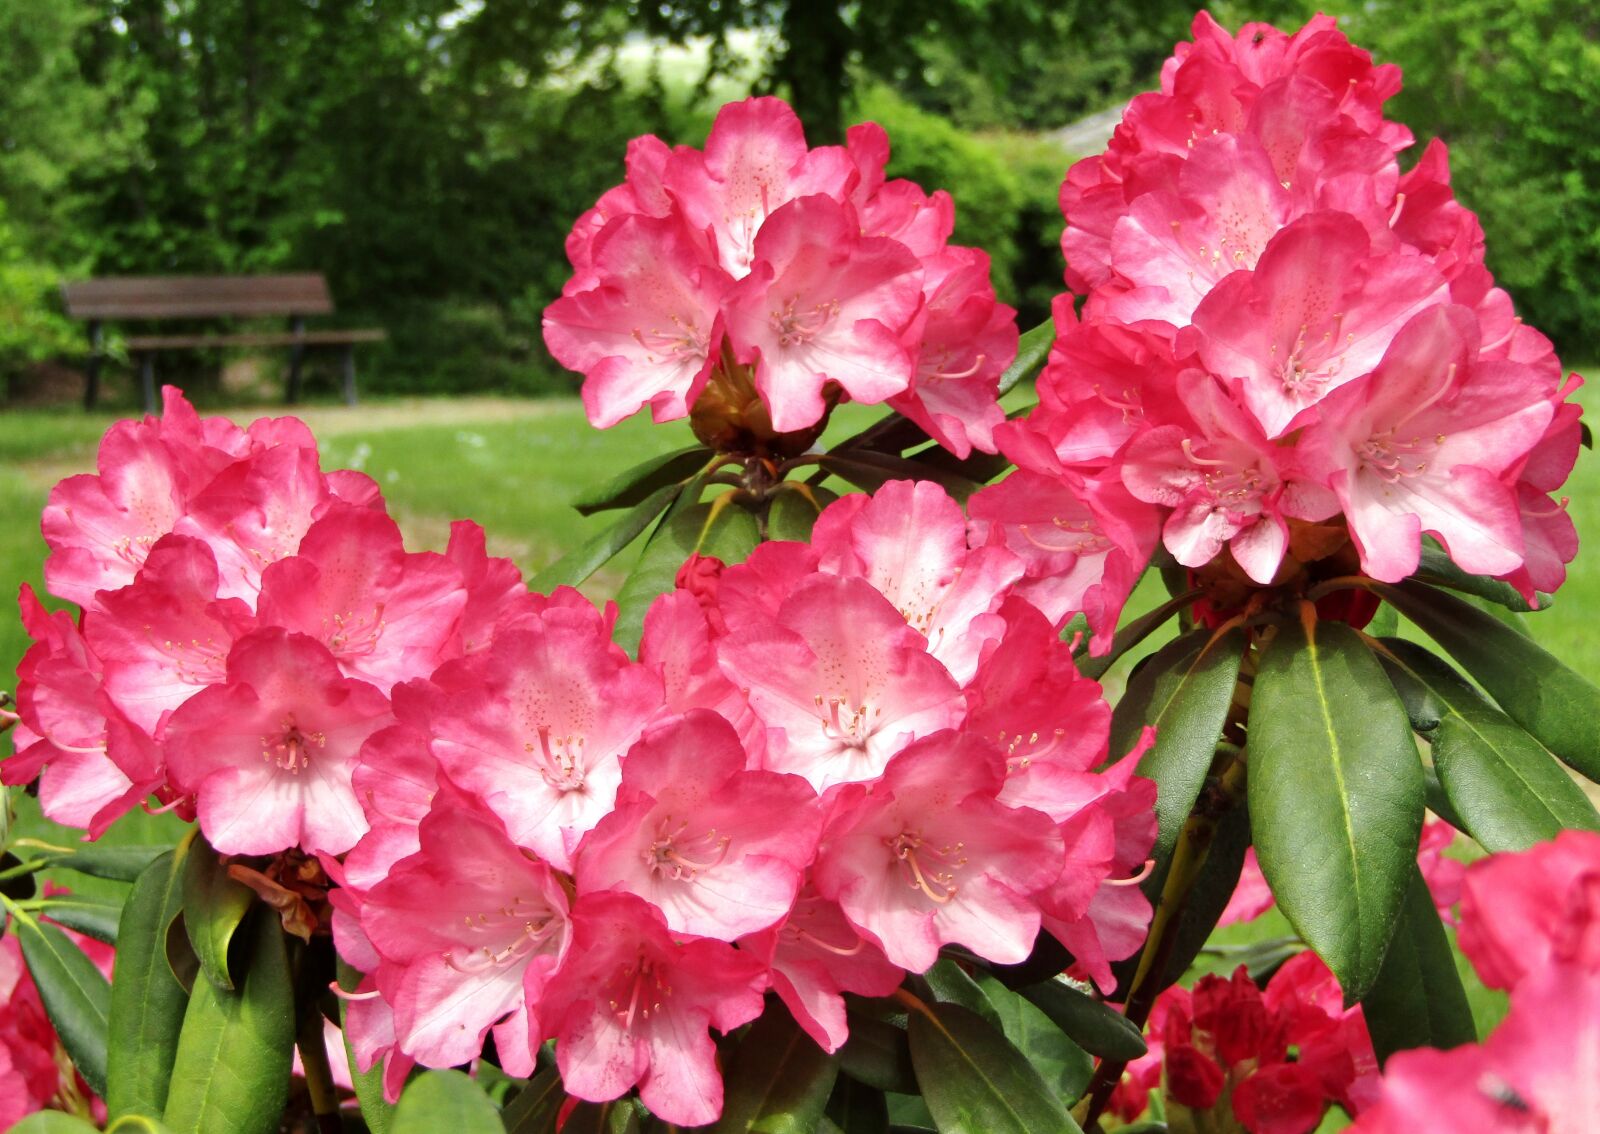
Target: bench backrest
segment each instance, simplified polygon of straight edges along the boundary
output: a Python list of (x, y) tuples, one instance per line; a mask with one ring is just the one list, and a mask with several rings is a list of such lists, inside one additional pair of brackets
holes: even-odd
[(333, 312), (333, 304), (323, 275), (307, 273), (301, 274), (246, 276), (176, 276), (112, 277), (63, 283), (61, 289), (68, 316), (80, 319), (191, 319), (228, 316), (321, 315)]

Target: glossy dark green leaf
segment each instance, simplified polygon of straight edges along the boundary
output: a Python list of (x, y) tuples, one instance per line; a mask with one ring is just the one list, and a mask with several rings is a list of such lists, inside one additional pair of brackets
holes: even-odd
[(171, 848), (166, 846), (129, 846), (91, 845), (58, 858), (52, 864), (52, 868), (62, 868), (94, 877), (116, 881), (132, 882), (155, 860)]
[(1532, 640), (1516, 632), (1499, 619), (1453, 595), (1412, 581), (1397, 586), (1377, 585), (1375, 589), (1437, 642), (1490, 694), (1506, 714), (1563, 761), (1592, 780), (1600, 780), (1600, 688), (1566, 666)]
[(1581, 789), (1542, 745), (1497, 709), (1450, 666), (1415, 643), (1390, 638), (1383, 643), (1392, 656), (1382, 659), (1406, 704), (1414, 726), (1433, 722), (1424, 731), (1432, 743), (1433, 765), (1452, 808), (1473, 838), (1491, 852), (1516, 851), (1555, 837), (1564, 827), (1600, 831), (1600, 816)]
[(663, 488), (688, 481), (710, 463), (714, 454), (703, 446), (695, 445), (648, 459), (622, 472), (597, 488), (579, 495), (573, 502), (574, 509), (585, 516), (612, 509), (636, 506)]
[(996, 1009), (974, 978), (948, 957), (942, 957), (921, 976), (939, 1001), (957, 1004), (982, 1017), (993, 1026), (1002, 1027), (1001, 1019)]
[(1157, 729), (1155, 743), (1140, 759), (1137, 771), (1157, 783), (1158, 836), (1153, 854), (1159, 863), (1166, 863), (1211, 767), (1233, 696), (1246, 637), (1238, 628), (1214, 640), (1213, 631), (1201, 627), (1168, 643), (1139, 670), (1112, 714), (1111, 753), (1117, 757), (1133, 748), (1146, 725)]
[(821, 510), (838, 498), (837, 494), (825, 488), (817, 486), (804, 489), (792, 488), (776, 492), (771, 498), (766, 521), (766, 536), (771, 540), (809, 541), (812, 529)]
[(1119, 1012), (1088, 995), (1058, 980), (1049, 980), (1017, 990), (1020, 995), (1037, 1008), (1065, 1035), (1084, 1050), (1094, 1055), (1117, 1061), (1130, 1061), (1145, 1055), (1147, 1048), (1140, 1029)]
[(188, 840), (152, 863), (136, 881), (123, 910), (115, 981), (111, 989), (106, 1103), (112, 1116), (164, 1113), (172, 1069), (188, 996), (174, 977), (166, 959), (166, 934), (181, 909), (183, 866), (191, 845)]
[(1077, 667), (1084, 676), (1097, 680), (1128, 652), (1194, 602), (1194, 595), (1186, 593), (1170, 599), (1116, 631), (1110, 649), (1105, 655), (1097, 657), (1089, 653), (1087, 645), (1079, 648), (1083, 651), (1077, 659)]
[(499, 1112), (479, 1085), (462, 1072), (453, 1070), (430, 1070), (418, 1076), (407, 1085), (396, 1108), (391, 1129), (392, 1134), (505, 1134)]
[(251, 889), (231, 878), (216, 852), (202, 839), (196, 840), (184, 864), (183, 891), (184, 926), (205, 977), (222, 989), (231, 990), (236, 986), (229, 967), (229, 945), (256, 897)]
[[(1161, 984), (1164, 988), (1180, 981), (1201, 952), (1235, 892), (1251, 840), (1248, 810), (1242, 804), (1229, 809), (1216, 825), (1198, 875), (1190, 889)], [(1130, 979), (1138, 957), (1136, 953), (1125, 973)]]
[(117, 943), (118, 924), (123, 903), (112, 899), (73, 895), (63, 895), (46, 899), (35, 905), (38, 911), (53, 921), (100, 942), (113, 945)]
[(1443, 549), (1430, 542), (1425, 542), (1421, 552), (1419, 566), (1416, 576), (1420, 581), (1476, 597), (1517, 613), (1528, 613), (1545, 610), (1554, 601), (1548, 596), (1541, 596), (1540, 605), (1536, 607), (1529, 604), (1519, 591), (1504, 581), (1470, 574), (1454, 563)]
[(958, 500), (963, 501), (981, 486), (975, 481), (931, 464), (900, 457), (868, 451), (854, 450), (847, 453), (825, 454), (817, 459), (819, 468), (869, 492), (875, 491), (890, 480), (928, 480), (938, 484)]
[(818, 1129), (831, 1131), (835, 1134), (887, 1134), (889, 1123), (887, 1104), (883, 1092), (865, 1085), (845, 1074), (837, 1077), (825, 1111), (825, 1125)]
[(731, 503), (718, 508), (712, 502), (683, 509), (658, 526), (617, 596), (619, 611), (614, 637), (626, 650), (635, 651), (642, 632), (645, 615), (657, 597), (674, 589), (676, 574), (692, 553), (713, 557), (730, 564), (742, 561), (759, 542), (760, 534), (755, 516), (747, 508)]
[(92, 1090), (103, 1097), (106, 1089), (107, 1040), (110, 991), (109, 983), (83, 951), (58, 927), (13, 910), (12, 931), (20, 942), (22, 954), (40, 994), (41, 1001), (65, 1049)]
[(1002, 374), (999, 386), (999, 393), (1004, 394), (1025, 380), (1030, 380), (1036, 377), (1045, 364), (1056, 337), (1056, 329), (1052, 318), (1020, 335), (1017, 354), (1013, 362)]
[(714, 1130), (719, 1134), (741, 1134), (748, 1131), (764, 1134), (808, 1134), (817, 1127), (838, 1074), (838, 1060), (824, 1051), (798, 1026), (787, 1011), (770, 1007), (741, 1039), (725, 1069), (723, 1113)]
[(287, 1098), (295, 1032), (294, 998), (284, 938), (277, 915), (261, 906), (247, 922), (241, 944), (249, 947), (239, 964), (240, 989), (233, 991), (222, 990), (206, 979), (196, 979), (179, 1038), (164, 1119), (176, 1134), (276, 1134)]
[(955, 1004), (935, 1003), (925, 1012), (912, 1012), (908, 1024), (912, 1058), (921, 1094), (941, 1134), (1076, 1134), (1080, 1129), (1035, 1069), (1006, 1037), (981, 1017)]
[(576, 587), (628, 546), (659, 516), (669, 507), (683, 490), (683, 485), (674, 483), (656, 490), (604, 530), (538, 573), (530, 583), (530, 588), (541, 593), (547, 593), (562, 585)]
[(1002, 1033), (1040, 1075), (1048, 1087), (1065, 1106), (1070, 1107), (1085, 1093), (1094, 1071), (1094, 1058), (1070, 1038), (1042, 1010), (1018, 993), (1006, 988), (991, 976), (984, 975), (979, 983), (1000, 1017)]
[(909, 1094), (916, 1090), (915, 1074), (911, 1064), (908, 1037), (905, 1028), (886, 1021), (852, 1011), (847, 1011), (849, 1036), (837, 1053), (843, 1073), (862, 1083), (883, 1091)]
[(1424, 805), (1422, 769), (1407, 715), (1383, 669), (1356, 632), (1342, 623), (1318, 622), (1310, 630), (1298, 623), (1283, 625), (1261, 661), (1254, 686), (1249, 725), (1249, 815), (1260, 866), (1282, 911), (1303, 939), (1322, 956), (1338, 978), (1349, 1002), (1359, 999), (1373, 983), (1400, 914), (1417, 851)]
[(1451, 947), (1428, 887), (1419, 871), (1413, 871), (1401, 922), (1395, 932), (1378, 977), (1362, 1001), (1365, 1020), (1380, 1062), (1398, 1050), (1420, 1047), (1448, 1048), (1477, 1041), (1470, 1005), (1457, 973)]
[[(384, 1098), (383, 1085), (384, 1062), (380, 1060), (365, 1072), (360, 1070), (348, 1027), (350, 1001), (339, 998), (339, 1020), (349, 1073), (361, 1112), (370, 1134), (391, 1134), (395, 1107)], [(341, 990), (348, 992), (356, 991), (361, 981), (362, 974), (339, 957), (336, 961), (337, 980)], [(552, 1111), (550, 1128), (553, 1129), (554, 1115)], [(522, 1134), (535, 1134), (532, 1128)]]
[(574, 1108), (561, 1127), (561, 1134), (636, 1134), (640, 1129), (639, 1111), (632, 1101), (625, 1098), (602, 1103), (581, 1102)]
[(508, 1134), (552, 1134), (565, 1096), (558, 1069), (551, 1067), (535, 1076), (507, 1105), (500, 1116)]

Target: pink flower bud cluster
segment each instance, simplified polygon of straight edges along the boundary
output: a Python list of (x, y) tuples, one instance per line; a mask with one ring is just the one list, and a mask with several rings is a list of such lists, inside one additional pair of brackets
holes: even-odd
[(1495, 855), (1468, 865), (1462, 891), (1459, 945), (1487, 987), (1509, 991), (1510, 1012), (1484, 1043), (1443, 1051), (1427, 1049), (1399, 1052), (1386, 1065), (1377, 1103), (1365, 1112), (1353, 1129), (1364, 1134), (1397, 1134), (1424, 1129), (1505, 1131), (1520, 1134), (1585, 1134), (1600, 1114), (1600, 834), (1569, 831), (1521, 853)]
[(324, 858), (336, 880), (334, 934), (343, 956), (366, 975), (349, 1006), (349, 1032), (363, 1067), (382, 1058), (391, 1094), (414, 1063), (451, 1067), (475, 1058), (490, 1032), (502, 1068), (529, 1074), (541, 1043), (552, 1038), (566, 1091), (580, 1099), (610, 1100), (635, 1087), (654, 1115), (687, 1126), (715, 1119), (723, 1097), (710, 1030), (726, 1032), (760, 1015), (769, 989), (821, 1047), (835, 1051), (848, 1035), (843, 992), (883, 997), (953, 944), (998, 964), (1024, 961), (1043, 926), (1072, 950), (1080, 973), (1110, 987), (1110, 964), (1138, 948), (1151, 908), (1134, 884), (1154, 836), (1154, 784), (1133, 775), (1137, 751), (1105, 768), (1110, 710), (1044, 616), (1013, 593), (1024, 565), (1003, 548), (969, 547), (960, 506), (930, 483), (891, 482), (874, 497), (847, 496), (822, 512), (811, 544), (769, 542), (736, 567), (698, 560), (648, 612), (637, 660), (611, 643), (610, 618), (572, 591), (558, 591), (524, 627), (498, 631), (489, 647), (393, 688), (394, 723), (367, 738), (353, 780), (371, 829), (340, 863)]
[(224, 854), (268, 854), (292, 848), (338, 854), (350, 849), (369, 826), (350, 782), (364, 740), (393, 721), (389, 693), (398, 681), (430, 674), (442, 661), (485, 648), (495, 634), (532, 617), (537, 606), (511, 562), (486, 558), (481, 528), (457, 523), (445, 555), (407, 552), (371, 478), (350, 471), (321, 472), (314, 438), (298, 419), (259, 420), (244, 430), (221, 418), (201, 419), (175, 389), (167, 389), (164, 416), (112, 426), (99, 450), (99, 473), (68, 477), (53, 490), (43, 518), (48, 589), (81, 607), (81, 616), (47, 611), (26, 585), (21, 596), (23, 622), (35, 642), (20, 665), (15, 754), (0, 765), (0, 778), (15, 785), (39, 778), (44, 814), (95, 835), (150, 796), (198, 820), (209, 842)]
[(890, 145), (882, 128), (869, 122), (850, 129), (847, 145), (808, 149), (799, 119), (785, 102), (769, 96), (723, 106), (702, 151), (642, 136), (629, 145), (626, 179), (579, 219), (566, 244), (574, 275), (543, 319), (546, 344), (560, 363), (585, 375), (583, 398), (591, 422), (607, 428), (648, 405), (656, 422), (686, 417), (715, 375), (746, 370), (775, 433), (795, 433), (819, 424), (840, 395), (871, 405), (886, 401), (963, 458), (974, 447), (993, 453), (992, 429), (1004, 419), (995, 399), (999, 377), (1016, 353), (1015, 311), (995, 300), (984, 251), (949, 245), (954, 207), (944, 191), (928, 194), (907, 180), (884, 180)]
[[(0, 938), (0, 1128), (8, 1129), (28, 1115), (48, 1108), (105, 1118), (105, 1108), (74, 1069), (62, 1049), (59, 1038), (44, 1009), (39, 990), (25, 964), (18, 938), (9, 926), (0, 925), (6, 932)], [(56, 926), (87, 955), (109, 980), (114, 964), (114, 948), (62, 927)]]
[(1345, 1008), (1340, 984), (1320, 958), (1308, 950), (1286, 961), (1260, 989), (1241, 965), (1231, 977), (1203, 976), (1191, 990), (1174, 985), (1159, 997), (1148, 1024), (1150, 1051), (1129, 1067), (1112, 1098), (1112, 1112), (1131, 1122), (1145, 1111), (1150, 1091), (1163, 1085), (1170, 1119), (1178, 1110), (1194, 1112), (1190, 1120), (1200, 1129), (1238, 1129), (1253, 1134), (1311, 1134), (1333, 1103), (1355, 1114), (1371, 1103), (1378, 1089), (1378, 1063), (1360, 1006)]
[(1551, 496), (1569, 473), (1579, 445), (1579, 412), (1548, 340), (1519, 321), (1483, 263), (1483, 230), (1452, 195), (1445, 147), (1436, 140), (1404, 175), (1396, 160), (1412, 135), (1383, 116), (1383, 103), (1401, 86), (1398, 68), (1374, 63), (1320, 15), (1292, 35), (1255, 23), (1230, 36), (1203, 12), (1162, 72), (1161, 89), (1133, 98), (1105, 153), (1074, 165), (1061, 188), (1068, 286), (1087, 295), (1080, 318), (1069, 295), (1056, 302), (1057, 343), (1040, 381), (1040, 407), (1026, 420), (997, 427), (996, 442), (1021, 470), (973, 502), (1044, 579), (1117, 607), (1155, 529), (1177, 563), (1199, 569), (1226, 554), (1255, 585), (1281, 582), (1294, 523), (1346, 522), (1365, 575), (1396, 582), (1417, 570), (1422, 535), (1435, 536), (1466, 571), (1508, 579), (1528, 596), (1558, 588), (1578, 544), (1571, 520)]

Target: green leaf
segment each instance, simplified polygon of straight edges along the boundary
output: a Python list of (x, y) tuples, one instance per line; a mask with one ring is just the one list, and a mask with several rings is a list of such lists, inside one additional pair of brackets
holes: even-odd
[(1373, 588), (1430, 636), (1474, 677), (1511, 718), (1563, 761), (1592, 780), (1600, 780), (1600, 688), (1561, 663), (1531, 639), (1518, 633), (1495, 617), (1454, 596), (1414, 581), (1394, 586), (1378, 584)]
[(910, 1094), (916, 1091), (915, 1075), (911, 1062), (907, 1033), (904, 1027), (851, 1010), (847, 1009), (848, 1037), (837, 1053), (842, 1072), (857, 1081), (881, 1091)]
[(120, 945), (110, 1002), (107, 1106), (113, 1118), (128, 1114), (163, 1114), (188, 996), (171, 971), (166, 959), (166, 936), (181, 908), (183, 868), (191, 843), (187, 840), (151, 864), (135, 883), (123, 910), (119, 929)]
[(1420, 1047), (1448, 1048), (1477, 1041), (1471, 1008), (1457, 973), (1451, 947), (1434, 902), (1420, 871), (1413, 870), (1403, 913), (1376, 981), (1363, 999), (1363, 1011), (1380, 1063), (1398, 1050)]
[(1425, 731), (1431, 741), (1434, 767), (1454, 813), (1465, 823), (1467, 832), (1490, 852), (1517, 851), (1555, 837), (1564, 827), (1600, 831), (1600, 815), (1581, 789), (1542, 745), (1498, 710), (1450, 666), (1415, 643), (1390, 638), (1383, 643), (1392, 656), (1381, 658), (1405, 701), (1414, 725), (1432, 723)]
[(134, 1114), (124, 1116), (111, 1123), (105, 1134), (170, 1134), (169, 1128), (163, 1123), (145, 1115)]
[(216, 852), (201, 838), (197, 838), (185, 861), (183, 879), (183, 913), (185, 929), (204, 975), (219, 988), (232, 991), (235, 986), (229, 967), (229, 947), (236, 931), (251, 907), (255, 894), (250, 888), (231, 878)]
[(767, 518), (767, 538), (771, 540), (809, 541), (813, 526), (821, 510), (838, 498), (837, 494), (825, 488), (808, 486), (803, 492), (798, 488), (777, 491), (771, 498)]
[(561, 1106), (566, 1098), (558, 1069), (552, 1067), (536, 1075), (511, 1101), (500, 1116), (508, 1134), (553, 1134)]
[[(384, 1062), (380, 1059), (364, 1072), (359, 1069), (356, 1053), (350, 1039), (348, 1020), (350, 1000), (339, 998), (340, 1027), (350, 1076), (362, 1116), (371, 1134), (391, 1134), (395, 1108), (384, 1096), (383, 1084)], [(361, 981), (362, 974), (341, 957), (336, 960), (337, 981), (342, 991), (355, 992)], [(551, 1122), (552, 1130), (554, 1115), (552, 1111)]]
[(1416, 577), (1419, 581), (1474, 596), (1516, 613), (1530, 613), (1547, 609), (1553, 601), (1550, 596), (1542, 595), (1540, 605), (1536, 607), (1529, 604), (1518, 590), (1505, 581), (1469, 574), (1457, 565), (1442, 548), (1430, 542), (1424, 542)]
[(1198, 875), (1188, 894), (1161, 984), (1165, 988), (1181, 980), (1204, 948), (1236, 889), (1251, 838), (1249, 816), (1246, 808), (1236, 806), (1229, 809), (1217, 824)]
[(601, 1103), (581, 1102), (575, 1107), (561, 1127), (561, 1134), (637, 1134), (640, 1127), (638, 1109), (631, 1100), (624, 1098)]
[(242, 987), (235, 991), (222, 990), (207, 980), (196, 980), (179, 1038), (164, 1121), (178, 1134), (276, 1134), (287, 1098), (295, 1031), (294, 998), (283, 934), (276, 914), (262, 906), (249, 921), (243, 943), (250, 947), (242, 969)]
[[(887, 1134), (889, 1121), (887, 1105), (883, 1092), (865, 1085), (846, 1075), (839, 1075), (827, 1104), (825, 1120), (837, 1134)], [(818, 1130), (828, 1130), (829, 1126), (824, 1124)]]
[(1003, 1034), (1041, 1076), (1049, 1088), (1064, 1105), (1071, 1106), (1083, 1095), (1093, 1077), (1094, 1061), (1090, 1054), (1074, 1042), (1040, 1008), (988, 975), (980, 979), (980, 986), (991, 1001), (1000, 1019)]
[(1076, 1134), (1080, 1129), (1037, 1072), (1000, 1031), (972, 1012), (953, 1004), (936, 1003), (911, 1014), (908, 1025), (912, 1058), (922, 1096), (941, 1134)]
[(922, 975), (938, 1001), (957, 1004), (978, 1015), (997, 1028), (1002, 1027), (1002, 1021), (994, 1005), (977, 982), (954, 961), (947, 957), (942, 957)]
[(663, 512), (670, 506), (683, 490), (683, 485), (674, 483), (658, 489), (636, 505), (609, 527), (538, 573), (528, 585), (536, 592), (547, 593), (562, 585), (576, 587), (629, 545)]
[(683, 484), (707, 466), (714, 457), (713, 453), (703, 446), (695, 445), (648, 459), (620, 473), (601, 486), (579, 495), (573, 502), (574, 509), (583, 515), (588, 516), (606, 510), (639, 505), (656, 491), (673, 484)]
[(646, 613), (657, 597), (674, 589), (677, 572), (692, 553), (714, 557), (730, 564), (742, 561), (761, 540), (756, 517), (743, 506), (730, 503), (718, 508), (715, 503), (704, 503), (683, 509), (656, 529), (617, 597), (619, 612), (614, 638), (630, 652), (636, 650)]
[(1045, 364), (1056, 337), (1056, 329), (1052, 318), (1020, 335), (1017, 354), (1014, 361), (1002, 374), (999, 386), (999, 393), (1004, 394), (1025, 380), (1036, 377)]
[(967, 477), (915, 460), (864, 450), (852, 450), (846, 454), (836, 453), (825, 454), (817, 458), (819, 468), (869, 492), (875, 491), (890, 480), (928, 480), (937, 483), (959, 501), (963, 501), (981, 486)]
[(171, 848), (164, 846), (127, 846), (93, 845), (60, 857), (52, 863), (52, 868), (64, 868), (89, 876), (117, 881), (132, 882), (153, 862)]
[(725, 1095), (722, 1116), (715, 1128), (716, 1134), (735, 1134), (748, 1131), (766, 1134), (810, 1134), (821, 1118), (838, 1072), (838, 1060), (824, 1051), (798, 1026), (786, 1010), (772, 1008), (764, 1013), (740, 1041), (724, 1073)]
[(1240, 662), (1247, 639), (1243, 630), (1237, 628), (1216, 639), (1210, 629), (1198, 628), (1168, 643), (1136, 673), (1112, 715), (1111, 752), (1116, 757), (1132, 749), (1145, 725), (1157, 729), (1154, 745), (1141, 757), (1137, 771), (1157, 783), (1158, 836), (1153, 855), (1161, 865), (1168, 862), (1179, 834), (1203, 786), (1214, 757), (1234, 693)]
[(1194, 603), (1194, 593), (1184, 593), (1170, 599), (1116, 631), (1108, 653), (1098, 658), (1085, 652), (1077, 660), (1077, 667), (1084, 676), (1097, 680), (1123, 656), (1180, 612)]
[(1359, 999), (1371, 987), (1400, 914), (1418, 846), (1424, 805), (1422, 769), (1407, 715), (1383, 670), (1355, 631), (1341, 623), (1319, 622), (1309, 627), (1296, 622), (1283, 625), (1262, 658), (1254, 686), (1249, 726), (1249, 816), (1260, 865), (1283, 914), (1338, 977), (1349, 1004)]
[(117, 943), (118, 924), (123, 904), (117, 900), (74, 895), (66, 895), (44, 899), (35, 905), (36, 910), (51, 920), (100, 942), (113, 945)]
[(45, 1009), (65, 1049), (90, 1089), (102, 1097), (105, 1093), (110, 986), (93, 962), (58, 928), (12, 908), (14, 932)]
[(80, 1118), (57, 1111), (40, 1111), (30, 1115), (8, 1128), (5, 1134), (97, 1134), (97, 1127)]
[(392, 1134), (505, 1134), (499, 1113), (484, 1091), (468, 1076), (457, 1070), (429, 1070), (407, 1084), (396, 1108), (391, 1129)]
[(1063, 1033), (1082, 1049), (1094, 1055), (1114, 1061), (1130, 1061), (1146, 1054), (1147, 1047), (1140, 1029), (1118, 1011), (1059, 980), (1049, 980), (1017, 990), (1018, 994), (1037, 1008)]

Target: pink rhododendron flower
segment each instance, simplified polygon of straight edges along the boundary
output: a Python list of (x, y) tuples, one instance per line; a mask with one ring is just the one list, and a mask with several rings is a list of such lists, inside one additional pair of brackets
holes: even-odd
[[(1383, 117), (1383, 104), (1400, 86), (1396, 68), (1375, 65), (1321, 15), (1291, 35), (1257, 24), (1230, 36), (1203, 12), (1162, 72), (1161, 88), (1132, 100), (1105, 153), (1074, 165), (1061, 189), (1068, 285), (1087, 293), (1080, 321), (1066, 296), (1054, 306), (1059, 341), (1040, 379), (1040, 406), (1029, 419), (996, 427), (996, 443), (1023, 471), (974, 497), (973, 519), (1004, 531), (1013, 550), (1076, 547), (1045, 525), (1107, 538), (1090, 495), (1111, 480), (1154, 509), (1166, 550), (1233, 613), (1250, 586), (1300, 586), (1320, 558), (1331, 568), (1310, 580), (1348, 574), (1336, 537), (1342, 520), (1358, 548), (1364, 574), (1393, 583), (1416, 571), (1423, 534), (1436, 536), (1465, 571), (1508, 579), (1530, 598), (1561, 583), (1577, 541), (1562, 505), (1550, 497), (1567, 474), (1577, 412), (1548, 341), (1516, 322), (1509, 299), (1483, 265), (1482, 229), (1451, 193), (1446, 151), (1435, 143), (1403, 178), (1396, 159), (1412, 135)], [(1094, 598), (1116, 605), (1121, 577), (1137, 576), (1149, 553), (1125, 538), (1116, 542), (1133, 563)], [(1076, 556), (1030, 562), (1037, 589), (1083, 567)], [(1059, 587), (1061, 605), (1094, 618), (1082, 580)], [(1296, 525), (1322, 525), (1317, 536), (1290, 553)], [(1036, 590), (1029, 595), (1054, 617), (1055, 607)]]
[(419, 824), (419, 852), (403, 860), (365, 893), (360, 906), (360, 925), (378, 956), (377, 986), (392, 1009), (395, 1043), (409, 1057), (428, 1066), (448, 1067), (474, 1059), (492, 1026), (503, 1069), (514, 1075), (531, 1075), (541, 1032), (535, 1012), (546, 980), (559, 964), (568, 945), (567, 897), (549, 867), (514, 847), (495, 818), (474, 801), (451, 797), (440, 801)]
[(585, 896), (574, 906), (569, 957), (549, 982), (540, 1011), (545, 1031), (556, 1038), (556, 1057), (564, 1088), (575, 1097), (597, 1101), (615, 1099), (637, 1084), (643, 1104), (662, 1121), (691, 1126), (714, 1121), (722, 1111), (723, 1089), (709, 1028), (725, 1033), (757, 1017), (762, 1011), (765, 969), (758, 960), (712, 938), (675, 942), (658, 911), (632, 894), (604, 892)]
[(835, 1052), (849, 1036), (843, 991), (873, 997), (890, 995), (904, 978), (904, 971), (890, 962), (876, 945), (862, 936), (836, 903), (809, 891), (800, 895), (782, 925), (741, 941), (741, 946), (769, 959), (771, 985), (799, 1025), (826, 1051)]
[(574, 877), (580, 894), (609, 889), (634, 893), (660, 910), (673, 933), (733, 940), (776, 924), (789, 913), (816, 848), (822, 818), (812, 787), (799, 777), (746, 769), (746, 755), (731, 725), (709, 710), (697, 709), (648, 731), (628, 754), (613, 809), (581, 840), (575, 855)]
[(848, 146), (807, 147), (800, 121), (783, 101), (769, 97), (728, 104), (719, 113), (703, 150), (667, 147), (655, 138), (636, 139), (629, 149), (626, 182), (606, 193), (576, 224), (566, 246), (575, 274), (544, 316), (545, 341), (560, 363), (585, 374), (583, 397), (591, 423), (605, 428), (649, 405), (657, 422), (694, 415), (702, 437), (715, 446), (761, 447), (819, 425), (838, 398), (894, 404), (959, 456), (975, 447), (992, 451), (991, 429), (1004, 417), (997, 404), (998, 377), (1016, 354), (1015, 312), (995, 300), (984, 253), (947, 244), (953, 217), (949, 199), (884, 177), (889, 142), (881, 129), (870, 124), (851, 129)]
[(940, 947), (955, 942), (996, 963), (1019, 963), (1028, 956), (1039, 928), (1039, 909), (1029, 896), (1052, 881), (1061, 868), (1062, 843), (1047, 815), (1030, 809), (1006, 807), (997, 798), (1005, 784), (1004, 762), (998, 751), (973, 739), (949, 732), (928, 737), (895, 756), (871, 791), (859, 787), (842, 792), (824, 834), (814, 877), (819, 893), (838, 902), (851, 923), (878, 944), (892, 963), (918, 973), (933, 965)]
[[(880, 593), (863, 579), (816, 574), (795, 586), (768, 622), (748, 626), (718, 645), (724, 672), (747, 691), (752, 705), (768, 729), (764, 767), (803, 776), (819, 793), (837, 784), (877, 779), (893, 755), (915, 739), (954, 724), (960, 716), (958, 686), (945, 668), (927, 652), (927, 642)], [(736, 567), (725, 576), (725, 586), (739, 574)]]
[(168, 722), (167, 758), (174, 786), (195, 796), (200, 825), (212, 847), (225, 854), (268, 854), (294, 845), (335, 855), (350, 849), (368, 828), (351, 781), (361, 744), (375, 731), (391, 723), (389, 702), (373, 686), (343, 676), (326, 648), (310, 637), (269, 627), (243, 637), (228, 656), (226, 683), (209, 686), (180, 706)]

